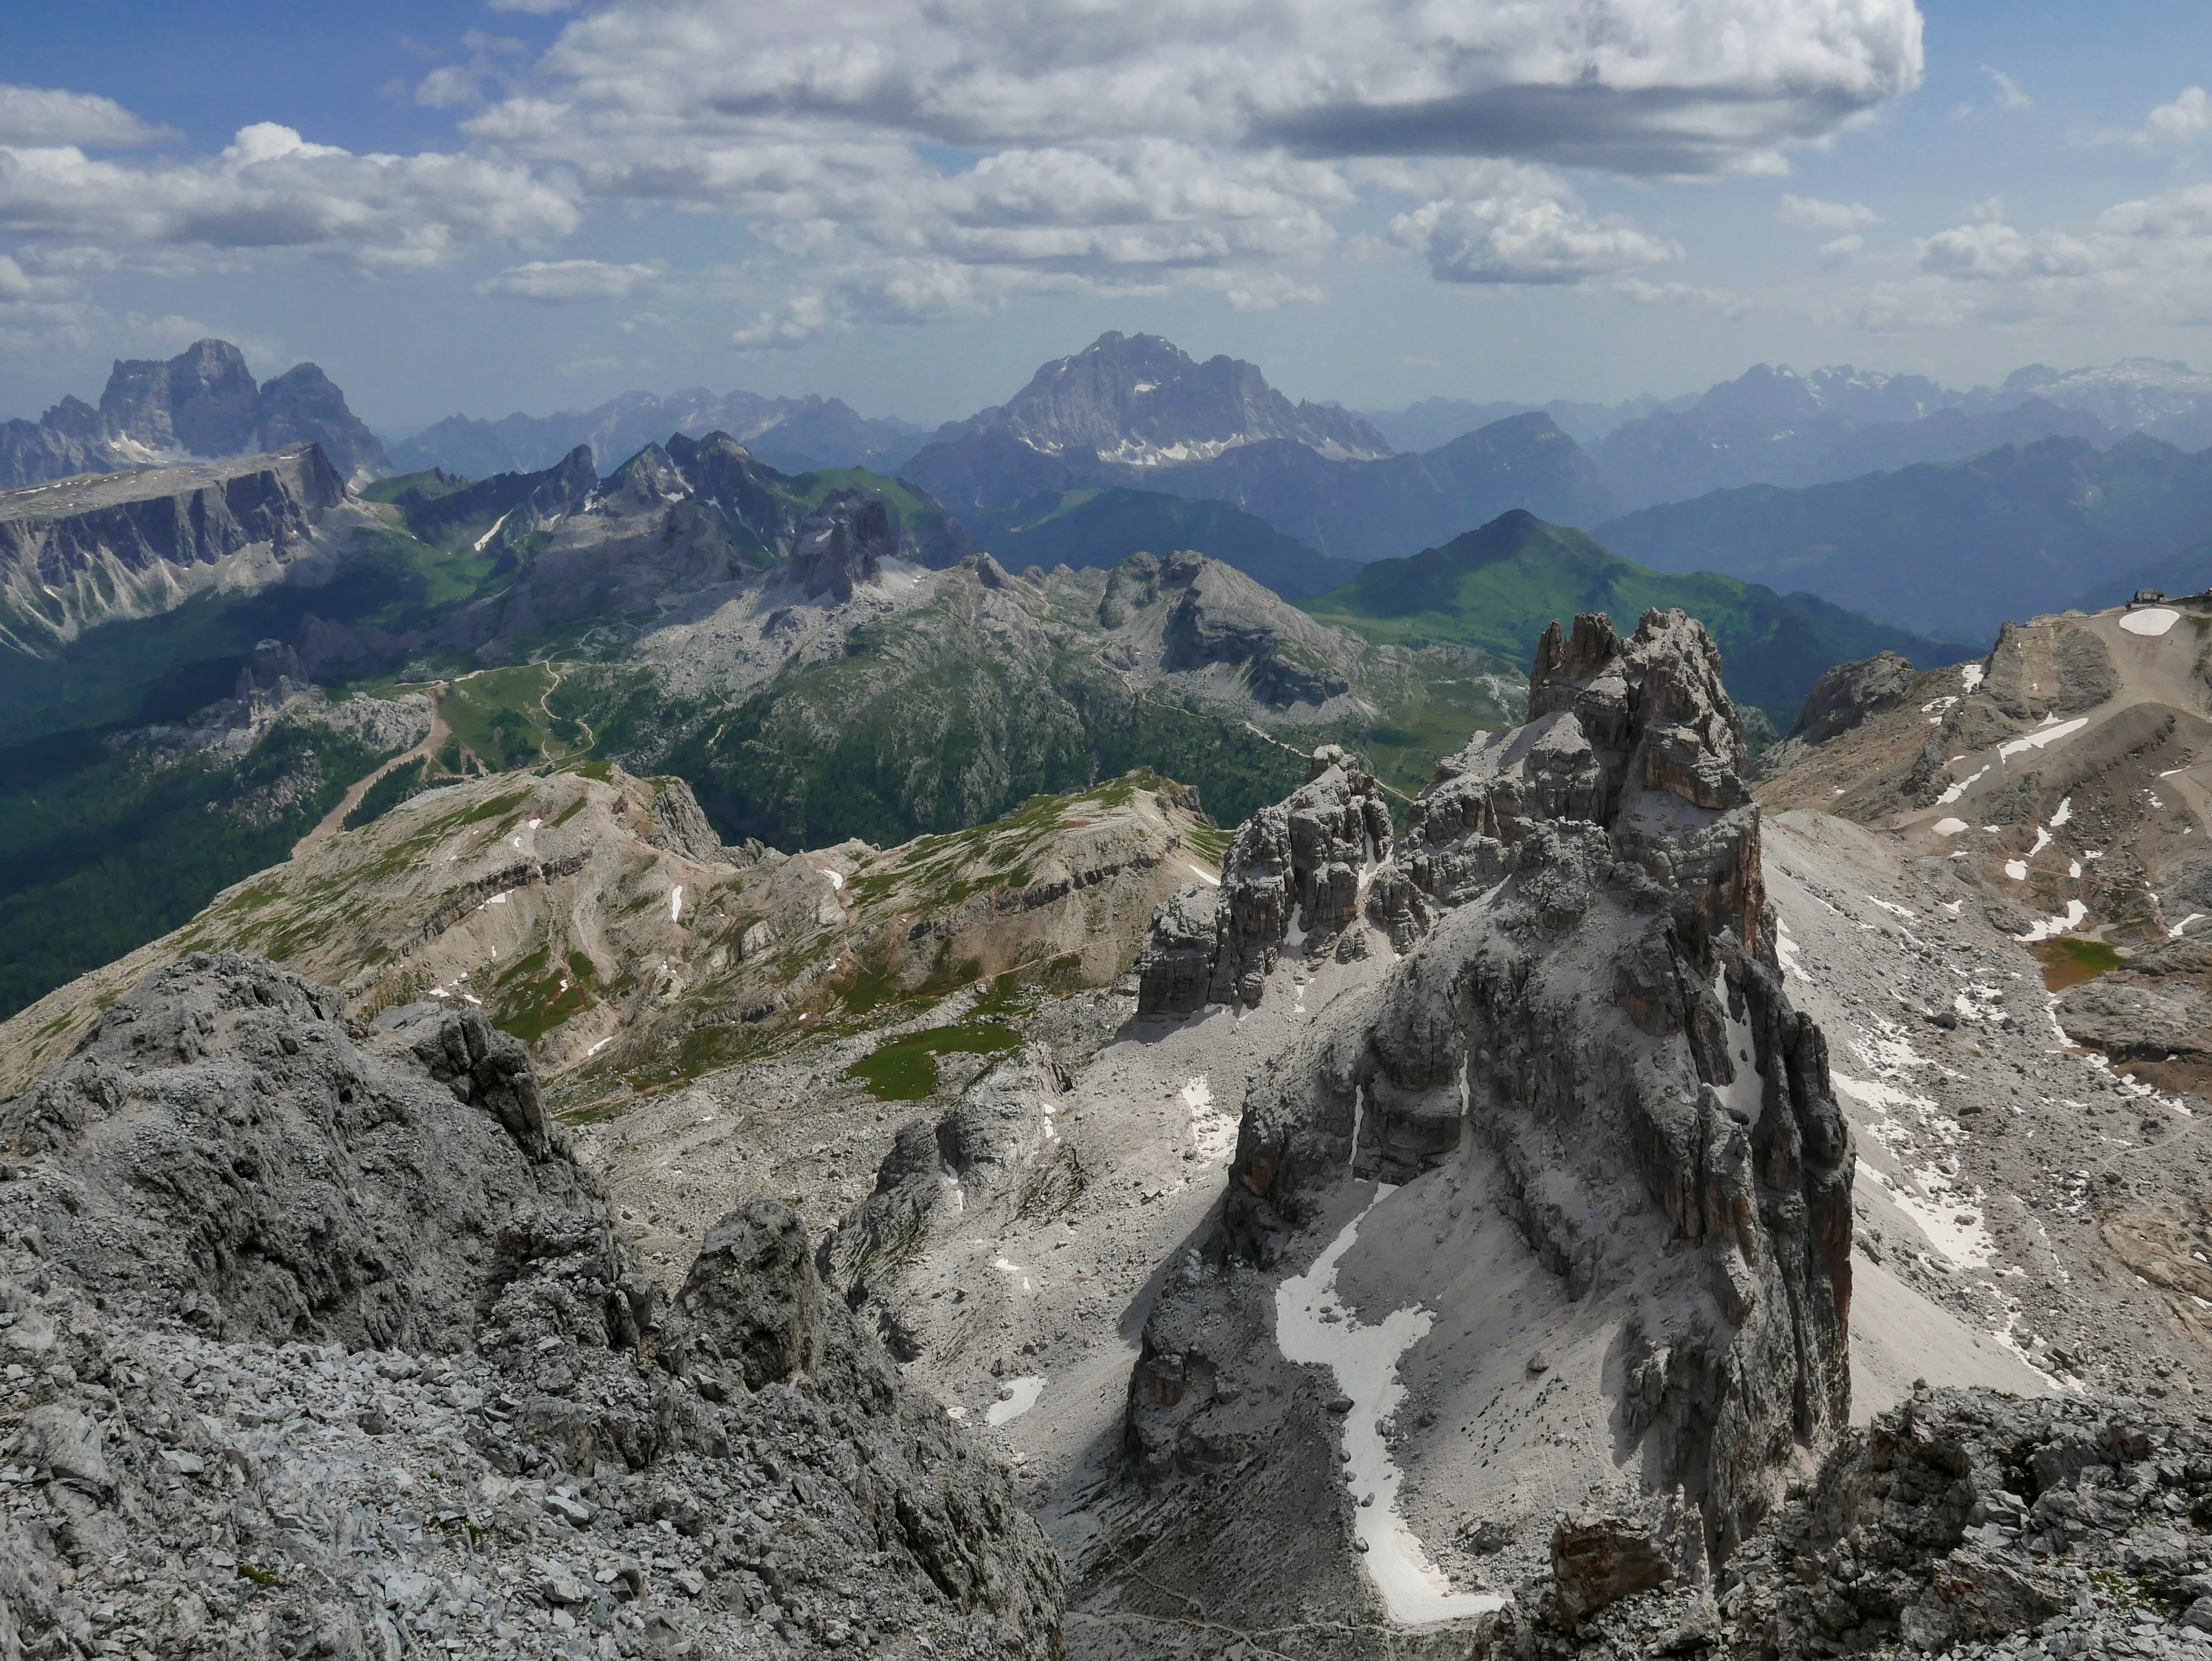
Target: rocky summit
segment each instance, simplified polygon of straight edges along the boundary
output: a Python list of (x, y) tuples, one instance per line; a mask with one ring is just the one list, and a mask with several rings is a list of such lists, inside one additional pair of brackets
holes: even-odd
[(212, 338), (196, 343), (172, 359), (116, 361), (97, 409), (74, 397), (64, 398), (34, 423), (19, 419), (0, 423), (0, 490), (80, 474), (267, 453), (301, 444), (318, 444), (343, 479), (360, 483), (392, 471), (380, 443), (348, 406), (343, 394), (318, 365), (305, 362), (258, 386), (237, 346)]
[(786, 1207), (765, 1199), (733, 1209), (709, 1232), (674, 1298), (661, 1297), (614, 1226), (605, 1194), (547, 1117), (524, 1047), (465, 1010), (403, 1007), (364, 1028), (330, 990), (246, 956), (221, 953), (175, 963), (110, 1008), (76, 1056), (0, 1108), (0, 1655), (16, 1656), (769, 1656), (891, 1644), (938, 1656), (1048, 1658), (1061, 1651), (1059, 1566), (1001, 1470), (939, 1406), (903, 1386), (872, 1335), (822, 1290), (805, 1234)]
[[(1759, 879), (1758, 816), (1740, 780), (1740, 733), (1704, 630), (1680, 614), (1649, 614), (1625, 641), (1600, 617), (1545, 636), (1530, 681), (1531, 723), (1478, 741), (1443, 765), (1395, 842), (1370, 780), (1329, 754), (1304, 790), (1237, 832), (1215, 905), (1212, 974), (1191, 975), (1190, 900), (1166, 909), (1144, 958), (1144, 1004), (1166, 1013), (1216, 996), (1257, 1004), (1283, 952), (1382, 966), (1334, 998), (1249, 1086), (1224, 1206), (1193, 1270), (1154, 1305), (1129, 1397), (1129, 1446), (1154, 1482), (1193, 1487), (1190, 1513), (1232, 1533), (1243, 1527), (1219, 1477), (1263, 1442), (1267, 1404), (1293, 1378), (1230, 1339), (1274, 1308), (1279, 1348), (1293, 1360), (1331, 1359), (1337, 1334), (1301, 1351), (1282, 1340), (1311, 1309), (1345, 1323), (1335, 1387), (1347, 1398), (1346, 1491), (1383, 1603), (1395, 1611), (1449, 1607), (1419, 1540), (1440, 1507), (1502, 1503), (1522, 1472), (1489, 1469), (1528, 1415), (1613, 1430), (1613, 1443), (1561, 1437), (1546, 1459), (1577, 1493), (1634, 1478), (1613, 1503), (1653, 1509), (1673, 1574), (1696, 1578), (1757, 1526), (1797, 1449), (1822, 1446), (1847, 1417), (1852, 1143), (1827, 1075), (1826, 1042), (1782, 989)], [(1352, 1314), (1341, 1264), (1358, 1266), (1363, 1297), (1418, 1305), (1434, 1332), (1397, 1390), (1376, 1393), (1352, 1348), (1381, 1317)], [(1373, 1421), (1395, 1458), (1422, 1462), (1418, 1490), (1361, 1457)]]

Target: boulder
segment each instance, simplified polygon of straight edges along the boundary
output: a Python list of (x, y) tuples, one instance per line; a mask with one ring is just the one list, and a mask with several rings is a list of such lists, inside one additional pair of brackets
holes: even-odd
[(1570, 1623), (1577, 1622), (1626, 1596), (1662, 1585), (1673, 1577), (1672, 1564), (1648, 1530), (1619, 1516), (1585, 1516), (1559, 1523), (1551, 1542), (1551, 1563), (1556, 1594), (1561, 1610)]
[(683, 1356), (692, 1367), (719, 1364), (756, 1390), (817, 1368), (823, 1351), (823, 1295), (804, 1228), (797, 1214), (780, 1201), (760, 1198), (726, 1214), (713, 1226), (674, 1302), (674, 1314), (681, 1323)]

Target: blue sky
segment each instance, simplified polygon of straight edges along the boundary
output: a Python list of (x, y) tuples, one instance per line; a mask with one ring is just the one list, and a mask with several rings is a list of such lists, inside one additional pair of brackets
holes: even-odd
[(94, 396), (112, 356), (165, 354), (204, 333), (238, 340), (263, 374), (312, 357), (379, 423), (587, 405), (630, 387), (822, 391), (873, 413), (937, 421), (1005, 398), (1036, 366), (1113, 326), (1256, 360), (1291, 393), (1383, 408), (1431, 395), (1535, 400), (1693, 390), (1756, 362), (1851, 362), (1972, 384), (2036, 360), (2068, 367), (2143, 353), (2212, 365), (2212, 9), (2172, 5), (1938, 4), (1898, 0), (1606, 0), (1530, 25), (1528, 10), (1470, 0), (1420, 27), (1379, 0), (1129, 0), (1107, 12), (1054, 0), (826, 0), (804, 9), (746, 0), (637, 0), (343, 9), (230, 3), (189, 9), (88, 0), (0, 24), (0, 413), (33, 415), (65, 391)]

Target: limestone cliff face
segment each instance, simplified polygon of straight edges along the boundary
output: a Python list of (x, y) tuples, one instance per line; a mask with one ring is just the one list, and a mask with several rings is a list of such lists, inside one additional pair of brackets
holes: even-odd
[[(1279, 1262), (1348, 1179), (1403, 1185), (1443, 1166), (1479, 1180), (1570, 1298), (1618, 1323), (1612, 1393), (1620, 1430), (1644, 1449), (1645, 1481), (1702, 1505), (1711, 1549), (1729, 1550), (1766, 1508), (1774, 1477), (1797, 1445), (1821, 1445), (1847, 1421), (1852, 1150), (1818, 1026), (1791, 1007), (1775, 966), (1759, 873), (1758, 813), (1741, 783), (1741, 732), (1703, 627), (1678, 612), (1647, 615), (1626, 641), (1600, 616), (1546, 634), (1531, 678), (1529, 724), (1482, 736), (1439, 769), (1398, 844), (1355, 839), (1371, 805), (1352, 768), (1332, 757), (1304, 790), (1239, 829), (1213, 914), (1207, 998), (1255, 1002), (1296, 910), (1305, 955), (1401, 957), (1328, 1005), (1249, 1089), (1215, 1250), (1262, 1267)], [(1145, 963), (1147, 1007), (1160, 1012), (1192, 1007), (1199, 904), (1187, 896), (1162, 910)], [(1192, 1366), (1166, 1344), (1146, 1355), (1132, 1392), (1132, 1437), (1158, 1464), (1156, 1410), (1145, 1369)]]
[(318, 447), (310, 444), (240, 462), (69, 481), (0, 496), (0, 642), (22, 650), (40, 651), (72, 638), (82, 628), (117, 617), (143, 616), (167, 610), (225, 575), (239, 557), (264, 557), (272, 569), (285, 567), (315, 550), (317, 531), (328, 514), (348, 501), (345, 484)]
[(347, 405), (343, 393), (315, 363), (301, 363), (258, 387), (240, 351), (228, 342), (203, 339), (170, 360), (116, 360), (98, 408), (66, 396), (37, 421), (0, 421), (0, 490), (84, 473), (106, 472), (188, 460), (264, 453), (308, 442), (319, 446), (341, 478), (357, 484), (392, 471), (380, 442)]
[(1157, 914), (1139, 963), (1139, 1014), (1184, 1013), (1212, 1003), (1259, 1004), (1291, 933), (1333, 938), (1357, 915), (1365, 879), (1392, 849), (1392, 821), (1378, 783), (1340, 749), (1330, 745), (1316, 752), (1306, 786), (1240, 826), (1231, 844), (1218, 893), (1189, 889)]

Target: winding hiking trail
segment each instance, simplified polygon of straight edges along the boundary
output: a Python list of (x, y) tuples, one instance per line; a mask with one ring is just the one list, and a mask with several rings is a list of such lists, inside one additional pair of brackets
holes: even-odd
[(433, 697), (430, 728), (426, 737), (413, 747), (391, 758), (350, 787), (339, 802), (292, 848), (291, 856), (296, 858), (325, 841), (340, 829), (345, 818), (358, 805), (369, 789), (394, 769), (416, 758), (433, 755), (450, 733), (437, 699)]
[[(488, 669), (472, 671), (441, 684), (432, 697), (432, 720), (428, 734), (415, 746), (389, 759), (349, 788), (339, 803), (294, 846), (291, 855), (295, 858), (329, 839), (374, 785), (392, 770), (411, 760), (433, 755), (453, 733), (442, 714), (442, 697), (477, 676), (494, 672)], [(547, 700), (559, 689), (563, 678), (560, 666), (549, 661), (540, 665), (550, 675), (550, 684), (540, 692), (537, 705), (550, 727), (556, 719)], [(589, 723), (579, 716), (576, 723), (584, 734), (583, 744), (569, 746), (566, 753), (572, 756), (587, 751), (597, 738)]]

